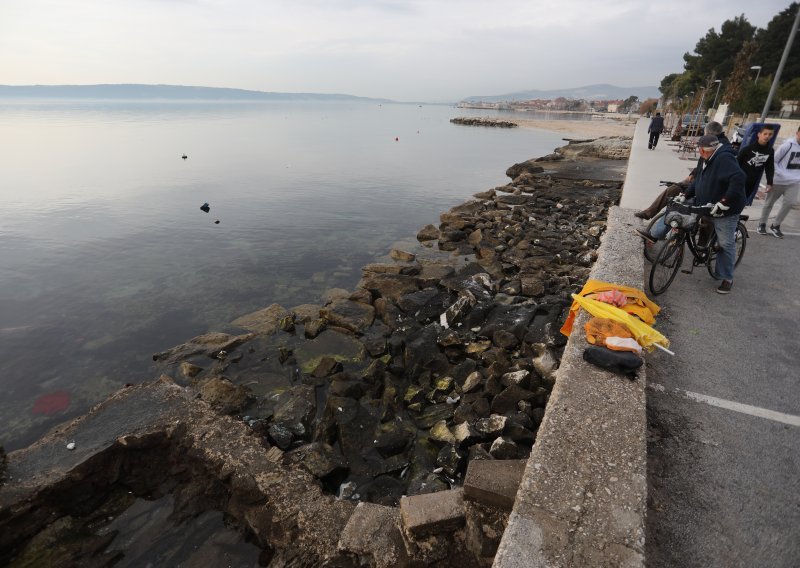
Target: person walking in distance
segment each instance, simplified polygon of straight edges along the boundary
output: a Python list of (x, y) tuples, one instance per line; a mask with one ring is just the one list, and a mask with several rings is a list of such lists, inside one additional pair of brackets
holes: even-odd
[(765, 125), (758, 133), (756, 141), (740, 150), (737, 156), (737, 161), (744, 172), (746, 176), (745, 188), (747, 200), (745, 205), (750, 206), (757, 193), (762, 175), (766, 172), (766, 191), (769, 192), (773, 184), (774, 170), (774, 152), (769, 143), (774, 133), (774, 128)]
[(800, 127), (797, 132), (782, 143), (775, 152), (774, 159), (775, 167), (774, 182), (772, 188), (768, 191), (766, 201), (762, 211), (757, 231), (761, 235), (767, 235), (766, 224), (772, 209), (779, 198), (783, 196), (783, 201), (775, 220), (769, 227), (769, 231), (775, 238), (783, 238), (783, 234), (780, 228), (781, 223), (785, 219), (793, 205), (797, 202), (800, 191)]
[(664, 118), (662, 117), (660, 112), (656, 112), (656, 115), (652, 118), (648, 129), (649, 137), (648, 148), (652, 150), (656, 147), (659, 138), (664, 129)]

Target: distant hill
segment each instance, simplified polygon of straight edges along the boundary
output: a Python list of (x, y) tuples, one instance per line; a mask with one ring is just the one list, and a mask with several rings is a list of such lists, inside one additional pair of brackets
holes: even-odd
[(341, 94), (290, 93), (267, 92), (237, 89), (190, 86), (129, 84), (99, 84), (97, 85), (40, 85), (16, 86), (0, 85), (0, 98), (107, 99), (149, 99), (243, 101), (296, 101), (300, 100), (323, 101), (356, 101), (393, 102), (387, 99), (377, 99)]
[(633, 95), (642, 100), (649, 98), (659, 98), (660, 94), (657, 86), (633, 87), (622, 87), (606, 84), (598, 84), (568, 89), (546, 90), (528, 90), (515, 92), (502, 95), (472, 96), (465, 98), (464, 102), (507, 102), (537, 99), (554, 99), (560, 97), (571, 99), (600, 100), (612, 100), (625, 99)]

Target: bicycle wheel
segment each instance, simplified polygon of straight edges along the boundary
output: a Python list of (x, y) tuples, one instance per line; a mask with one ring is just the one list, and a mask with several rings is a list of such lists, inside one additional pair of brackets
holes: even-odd
[(667, 240), (652, 265), (649, 277), (649, 289), (653, 295), (659, 295), (668, 289), (675, 277), (682, 264), (684, 253), (684, 237), (682, 235), (676, 238)]
[[(644, 242), (644, 256), (650, 263), (654, 262), (659, 253), (663, 247), (665, 241), (661, 240), (655, 243), (653, 243), (645, 239)], [(665, 211), (663, 208), (662, 211), (655, 215), (649, 222), (646, 230), (650, 232), (658, 221), (665, 215)]]
[[(739, 222), (736, 229), (735, 236), (736, 257), (735, 266), (738, 266), (744, 254), (749, 233), (743, 223)], [(717, 238), (715, 233), (709, 244), (709, 253), (705, 264), (709, 273), (713, 278), (717, 279), (715, 272), (715, 264), (717, 253)]]

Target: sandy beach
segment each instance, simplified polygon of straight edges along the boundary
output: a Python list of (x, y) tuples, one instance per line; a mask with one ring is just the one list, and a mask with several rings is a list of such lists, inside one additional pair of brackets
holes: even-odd
[(636, 119), (609, 119), (603, 118), (588, 120), (553, 120), (531, 119), (513, 119), (521, 128), (532, 128), (567, 134), (569, 138), (596, 138), (602, 136), (633, 136), (636, 123)]

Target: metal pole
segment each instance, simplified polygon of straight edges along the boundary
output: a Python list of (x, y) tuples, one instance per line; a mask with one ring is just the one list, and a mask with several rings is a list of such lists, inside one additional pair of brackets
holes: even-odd
[(715, 80), (714, 82), (718, 83), (718, 87), (716, 92), (715, 95), (713, 104), (711, 106), (716, 109), (716, 103), (719, 92), (721, 85), (722, 80)]
[(763, 123), (770, 107), (773, 98), (778, 86), (782, 72), (789, 54), (791, 50), (796, 31), (800, 22), (800, 7), (799, 5), (796, 16), (787, 41), (781, 60), (777, 69), (763, 110), (759, 122)]

